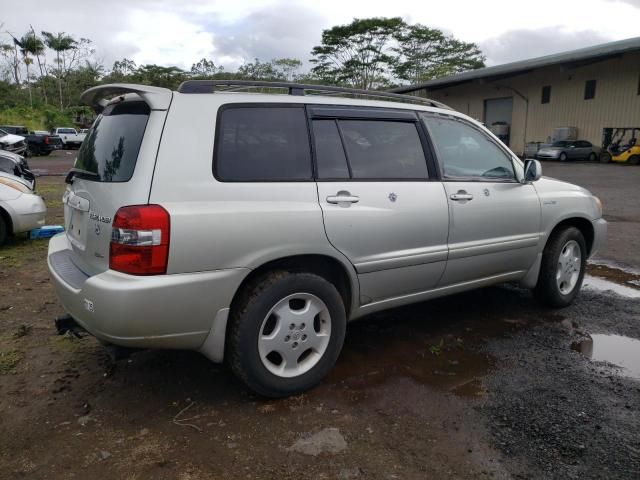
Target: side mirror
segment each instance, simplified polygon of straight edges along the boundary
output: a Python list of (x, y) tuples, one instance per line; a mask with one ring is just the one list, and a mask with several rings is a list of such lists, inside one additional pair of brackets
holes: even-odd
[(534, 159), (526, 159), (524, 167), (524, 182), (532, 182), (536, 181), (540, 179), (542, 175), (542, 169), (541, 165), (539, 161)]

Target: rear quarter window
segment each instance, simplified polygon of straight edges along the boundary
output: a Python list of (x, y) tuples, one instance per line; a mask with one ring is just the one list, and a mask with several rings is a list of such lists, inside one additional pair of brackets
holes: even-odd
[(87, 177), (92, 180), (104, 182), (126, 182), (132, 177), (135, 167), (140, 147), (150, 113), (150, 107), (144, 102), (125, 102), (107, 106), (94, 123), (83, 142), (73, 168), (80, 173), (85, 172), (92, 175)]
[(221, 109), (218, 116), (214, 160), (214, 175), (219, 181), (236, 182), (285, 181), (308, 181), (313, 179), (309, 140), (304, 108), (300, 106), (228, 106)]

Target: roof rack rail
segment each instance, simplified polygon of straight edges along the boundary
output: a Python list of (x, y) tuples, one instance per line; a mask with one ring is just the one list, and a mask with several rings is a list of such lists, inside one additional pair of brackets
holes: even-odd
[(434, 107), (452, 109), (446, 105), (437, 101), (426, 98), (383, 91), (368, 90), (342, 87), (310, 84), (302, 84), (287, 82), (276, 82), (256, 80), (186, 80), (178, 88), (178, 92), (189, 94), (212, 93), (216, 90), (216, 87), (232, 87), (220, 91), (234, 91), (255, 88), (270, 88), (287, 89), (289, 95), (303, 96), (307, 91), (312, 92), (357, 95), (408, 102), (426, 104)]

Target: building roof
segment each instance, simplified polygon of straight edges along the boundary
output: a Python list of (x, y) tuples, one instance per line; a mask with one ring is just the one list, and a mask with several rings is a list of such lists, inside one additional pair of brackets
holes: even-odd
[(478, 79), (497, 79), (526, 73), (535, 69), (555, 65), (574, 67), (585, 65), (634, 51), (640, 51), (640, 36), (627, 39), (570, 51), (499, 65), (482, 68), (431, 80), (421, 84), (398, 87), (390, 91), (397, 93), (406, 93), (418, 90), (442, 88)]

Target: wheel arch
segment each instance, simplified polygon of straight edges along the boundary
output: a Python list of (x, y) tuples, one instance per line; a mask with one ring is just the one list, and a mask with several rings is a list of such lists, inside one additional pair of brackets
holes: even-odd
[(348, 319), (356, 306), (355, 302), (359, 297), (359, 286), (356, 273), (352, 266), (347, 266), (344, 262), (326, 254), (303, 254), (284, 257), (268, 261), (251, 271), (243, 280), (236, 290), (230, 305), (230, 310), (234, 309), (245, 287), (257, 278), (271, 271), (283, 270), (291, 272), (303, 272), (314, 273), (324, 278), (335, 286), (342, 297)]
[(575, 216), (573, 217), (565, 218), (557, 223), (550, 232), (545, 243), (545, 247), (554, 234), (558, 231), (569, 226), (577, 228), (582, 234), (585, 240), (587, 247), (587, 257), (590, 255), (594, 244), (595, 233), (592, 221), (583, 217)]

